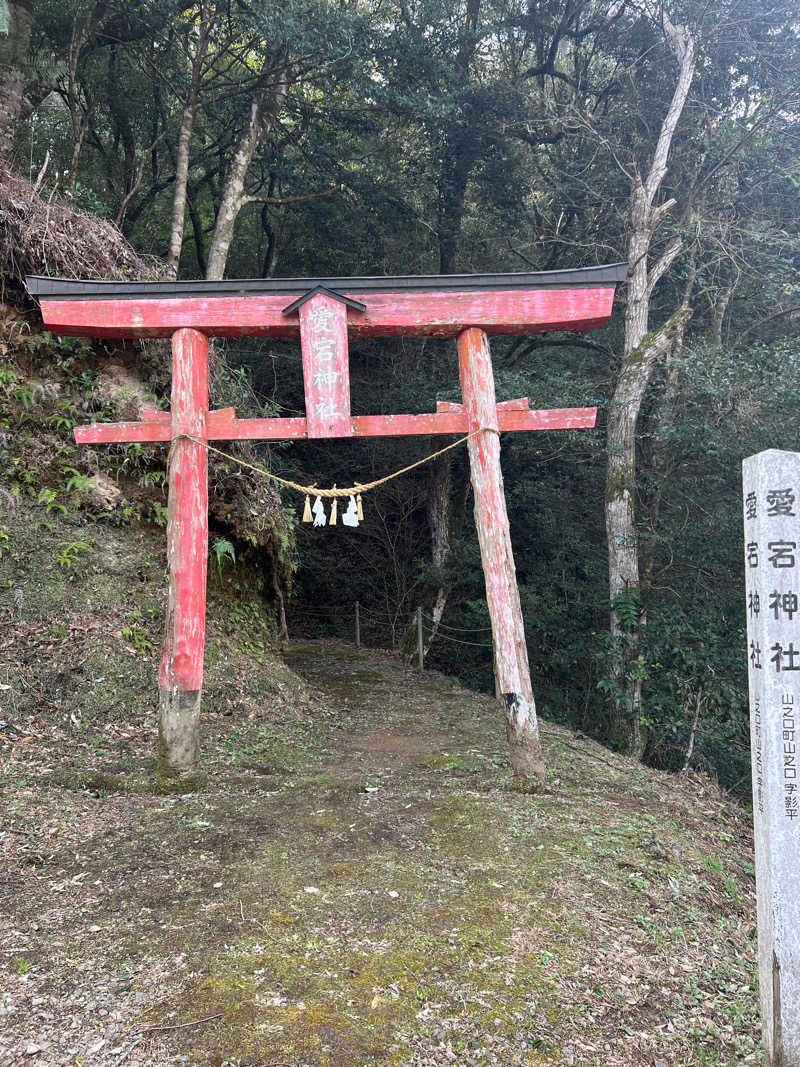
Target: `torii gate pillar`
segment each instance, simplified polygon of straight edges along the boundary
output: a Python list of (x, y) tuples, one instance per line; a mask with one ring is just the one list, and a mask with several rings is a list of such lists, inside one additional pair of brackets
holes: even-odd
[(544, 781), (545, 769), (538, 737), (538, 728), (530, 675), (523, 621), (513, 555), (500, 460), (499, 424), (488, 334), (477, 328), (470, 328), (459, 334), (457, 339), (462, 396), (470, 434), (478, 434), (467, 441), (473, 489), (475, 521), (478, 534), (492, 633), (497, 681), (505, 704), (507, 733), (512, 768), (516, 776)]
[(181, 328), (172, 335), (173, 370), (171, 392), (171, 436), (167, 530), (167, 551), (169, 590), (164, 642), (159, 671), (159, 723), (158, 752), (160, 769), (180, 774), (195, 767), (199, 754), (199, 727), (204, 655), (208, 537), (207, 434), (206, 419), (209, 403), (208, 368), (208, 340), (204, 334), (192, 328)]

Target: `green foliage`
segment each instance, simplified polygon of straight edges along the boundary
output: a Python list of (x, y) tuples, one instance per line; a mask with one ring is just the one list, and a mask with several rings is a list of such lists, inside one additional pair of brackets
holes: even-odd
[(11, 393), (12, 397), (22, 408), (26, 413), (33, 406), (34, 400), (34, 391), (32, 387), (25, 385), (19, 385), (13, 389)]
[(165, 470), (146, 470), (141, 476), (138, 483), (143, 487), (155, 487), (161, 488), (165, 487), (167, 475)]
[(611, 602), (611, 606), (621, 627), (628, 630), (632, 630), (638, 626), (641, 612), (640, 594), (638, 589), (627, 588), (620, 591)]
[(122, 461), (120, 465), (123, 470), (133, 470), (148, 467), (152, 457), (146, 448), (137, 442), (119, 446), (123, 457)]
[(0, 394), (7, 396), (12, 392), (12, 387), (16, 386), (20, 379), (19, 371), (13, 367), (0, 365)]
[(38, 497), (38, 502), (44, 504), (46, 513), (49, 514), (55, 511), (66, 514), (67, 510), (66, 506), (57, 501), (58, 492), (50, 487), (42, 487), (39, 492)]
[(65, 467), (61, 469), (63, 473), (69, 475), (65, 488), (67, 492), (73, 492), (79, 495), (85, 492), (91, 486), (91, 478), (73, 467)]
[(216, 537), (211, 546), (211, 555), (213, 559), (216, 570), (218, 582), (221, 584), (223, 571), (226, 560), (230, 562), (231, 566), (235, 567), (236, 563), (236, 555), (234, 545), (228, 540), (220, 537)]
[(150, 655), (154, 650), (154, 644), (149, 638), (147, 634), (141, 627), (134, 625), (126, 625), (121, 628), (121, 635), (124, 640), (128, 641), (135, 650), (144, 655)]
[(59, 566), (70, 570), (80, 558), (82, 553), (87, 551), (92, 547), (87, 541), (77, 540), (79, 541), (59, 542), (59, 552), (56, 560)]
[(77, 408), (67, 401), (60, 401), (58, 404), (58, 410), (47, 419), (49, 425), (57, 430), (61, 430), (72, 431), (76, 423), (79, 414)]
[(166, 526), (168, 515), (168, 507), (162, 504), (158, 501), (153, 501), (151, 505), (153, 516), (153, 520), (157, 525)]

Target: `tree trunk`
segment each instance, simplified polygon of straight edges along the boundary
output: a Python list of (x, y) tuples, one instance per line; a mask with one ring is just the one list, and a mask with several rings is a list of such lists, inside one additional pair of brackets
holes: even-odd
[(278, 621), (279, 627), (278, 640), (282, 643), (288, 642), (289, 638), (288, 626), (285, 608), (285, 599), (279, 578), (274, 565), (272, 565), (272, 580), (273, 590), (278, 608)]
[(736, 287), (734, 282), (722, 288), (718, 294), (713, 306), (712, 321), (710, 331), (710, 342), (716, 347), (721, 348), (723, 343), (723, 328), (726, 313)]
[[(650, 461), (652, 474), (655, 486), (648, 503), (649, 538), (643, 548), (640, 563), (641, 585), (643, 596), (647, 596), (652, 586), (656, 553), (657, 533), (665, 487), (669, 478), (671, 457), (666, 442), (674, 425), (679, 401), (679, 373), (675, 362), (683, 349), (683, 331), (680, 331), (666, 356), (663, 398), (655, 415), (651, 432), (652, 442)], [(690, 307), (696, 277), (696, 267), (692, 261), (684, 287), (682, 307)]]
[[(635, 510), (636, 464), (636, 428), (643, 398), (655, 367), (682, 334), (691, 315), (691, 309), (681, 308), (655, 333), (648, 336), (624, 358), (609, 408), (607, 432), (607, 471), (605, 512), (609, 567), (609, 586), (611, 606), (611, 633), (618, 646), (619, 657), (615, 662), (615, 689), (625, 695), (613, 704), (614, 726), (618, 732), (627, 720), (631, 730), (630, 752), (641, 759), (646, 741), (641, 729), (641, 671), (637, 669), (637, 661), (646, 626), (646, 616), (640, 609), (640, 571)], [(635, 624), (628, 621), (628, 612), (638, 612)], [(621, 602), (622, 597), (630, 598), (625, 611)]]
[[(623, 358), (608, 414), (606, 495), (605, 510), (609, 568), (610, 628), (617, 652), (610, 666), (615, 698), (612, 703), (612, 732), (619, 735), (627, 728), (630, 753), (641, 759), (646, 745), (641, 708), (642, 667), (639, 656), (646, 628), (646, 617), (640, 606), (640, 570), (635, 510), (637, 422), (644, 395), (657, 362), (667, 354), (677, 335), (682, 334), (691, 312), (683, 307), (657, 332), (648, 337), (650, 302), (654, 288), (683, 247), (679, 237), (670, 242), (652, 268), (647, 264), (652, 241), (662, 221), (676, 201), (655, 202), (665, 176), (673, 140), (692, 82), (697, 59), (695, 40), (684, 27), (674, 25), (664, 11), (659, 12), (665, 36), (679, 66), (676, 87), (661, 128), (646, 179), (633, 167), (630, 202), (630, 233), (628, 241), (628, 284)], [(634, 611), (639, 616), (633, 624), (630, 617)]]
[[(461, 231), (466, 191), (470, 175), (482, 149), (475, 136), (476, 130), (467, 111), (449, 125), (440, 144), (441, 162), (438, 185), (437, 230), (440, 256), (439, 273), (445, 275), (455, 273), (458, 242)], [(460, 31), (460, 41), (454, 57), (454, 73), (461, 90), (465, 91), (469, 85), (469, 67), (474, 58), (478, 41), (476, 30), (483, 0), (467, 0), (464, 21)]]
[(3, 14), (0, 8), (0, 161), (9, 161), (12, 155), (17, 121), (21, 112), (23, 101), (24, 73), (34, 15), (34, 0), (6, 0), (7, 14), (7, 25), (3, 25)]
[(68, 52), (67, 73), (67, 103), (70, 114), (73, 137), (72, 155), (68, 173), (68, 186), (73, 189), (76, 183), (78, 166), (91, 116), (91, 107), (86, 114), (81, 114), (81, 109), (77, 79), (77, 69), (83, 49), (88, 39), (89, 27), (91, 23), (91, 9), (87, 8), (76, 15), (73, 25)]
[[(269, 204), (263, 203), (261, 215), (262, 227), (267, 239), (267, 245), (262, 264), (262, 277), (269, 278), (274, 276), (278, 261), (280, 239), (283, 233), (286, 217), (285, 206), (279, 209), (279, 222), (276, 230), (269, 215)], [(271, 179), (270, 186), (270, 196), (273, 192), (274, 185)]]
[(252, 100), (249, 121), (240, 138), (227, 172), (208, 256), (206, 278), (210, 280), (219, 280), (223, 278), (234, 231), (236, 219), (243, 202), (246, 176), (256, 150), (264, 137), (275, 124), (285, 101), (289, 86), (289, 70), (284, 70), (277, 75), (277, 80), (270, 88), (259, 91)]
[(458, 242), (461, 231), (468, 180), (476, 159), (475, 145), (465, 131), (457, 128), (449, 133), (455, 143), (444, 146), (444, 159), (439, 179), (439, 199), (437, 215), (437, 226), (440, 257), (439, 274), (446, 275), (455, 273)]
[(207, 265), (207, 258), (205, 248), (205, 235), (200, 214), (197, 205), (196, 198), (197, 192), (187, 185), (187, 200), (192, 228), (196, 256), (199, 270), (206, 277)]
[(182, 114), (176, 157), (176, 169), (172, 211), (170, 239), (167, 257), (167, 272), (173, 277), (177, 277), (181, 251), (183, 242), (187, 196), (187, 189), (192, 133), (196, 113), (204, 63), (210, 36), (210, 20), (208, 6), (205, 2), (200, 10), (200, 33), (192, 63), (190, 87)]
[(173, 278), (177, 277), (184, 232), (188, 176), (191, 140), (197, 102), (196, 87), (193, 85), (182, 114), (176, 157), (176, 169), (169, 245), (166, 260), (168, 274)]
[(432, 623), (423, 648), (423, 657), (427, 656), (429, 650), (437, 633), (447, 602), (450, 584), (446, 574), (446, 569), (451, 551), (450, 528), (450, 500), (452, 477), (452, 466), (451, 453), (447, 453), (432, 464), (431, 477), (427, 501), (427, 512), (431, 537), (431, 554), (432, 562), (439, 575), (439, 585), (432, 609)]
[(700, 685), (696, 696), (694, 716), (690, 732), (690, 736), (683, 765), (680, 773), (684, 775), (688, 773), (691, 760), (694, 752), (695, 742), (703, 700), (703, 686)]

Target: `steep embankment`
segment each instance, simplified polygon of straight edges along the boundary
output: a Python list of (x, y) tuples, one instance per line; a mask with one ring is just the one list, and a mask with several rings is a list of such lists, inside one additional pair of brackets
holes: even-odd
[[(154, 724), (147, 708), (153, 689), (153, 655), (127, 646), (112, 608), (121, 596), (132, 611), (147, 602), (136, 542), (121, 536), (114, 550), (99, 548), (81, 586), (94, 600), (91, 623), (56, 592), (50, 626), (65, 630), (29, 656), (13, 679), (4, 731), (3, 958), (0, 1064), (138, 1066), (177, 1063), (333, 1067), (379, 1065), (663, 1065), (757, 1063), (753, 893), (747, 816), (706, 782), (687, 782), (643, 769), (559, 728), (544, 726), (551, 789), (539, 797), (511, 791), (501, 721), (494, 702), (436, 674), (419, 676), (390, 654), (316, 643), (291, 648), (285, 669), (228, 644), (221, 613), (212, 605), (205, 776), (188, 796), (160, 796), (147, 792)], [(42, 715), (17, 722), (17, 685), (41, 686)], [(219, 682), (222, 664), (248, 693), (247, 702), (228, 716)], [(80, 680), (70, 710), (52, 688), (56, 659)], [(286, 696), (312, 692), (312, 705)], [(104, 688), (112, 676), (126, 691)]]
[[(54, 771), (66, 776), (74, 750), (92, 746), (110, 754), (122, 746), (117, 757), (129, 775), (135, 768), (126, 758), (126, 741), (142, 740), (137, 770), (144, 778), (154, 770), (152, 731), (157, 711), (156, 668), (163, 630), (166, 600), (165, 541), (163, 525), (112, 525), (107, 514), (88, 515), (72, 506), (64, 512), (14, 497), (0, 484), (0, 716), (5, 722), (1, 736), (11, 739), (22, 733), (47, 741)], [(289, 709), (304, 709), (308, 694), (278, 658), (274, 617), (247, 571), (240, 570), (226, 557), (208, 576), (208, 638), (205, 702), (211, 716), (241, 726)]]

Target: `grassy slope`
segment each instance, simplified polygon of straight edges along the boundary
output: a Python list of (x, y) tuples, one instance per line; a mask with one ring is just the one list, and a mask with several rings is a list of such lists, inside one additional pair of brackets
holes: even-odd
[(111, 508), (91, 503), (88, 490), (68, 489), (70, 473), (87, 461), (70, 442), (69, 426), (96, 385), (87, 354), (39, 343), (12, 320), (3, 328), (21, 346), (20, 363), (39, 361), (53, 381), (2, 363), (0, 507), (0, 1063), (87, 1067), (202, 1064), (344, 1067), (457, 1064), (678, 1065), (758, 1062), (751, 839), (747, 815), (707, 784), (655, 775), (563, 730), (544, 726), (551, 790), (535, 798), (510, 791), (502, 726), (494, 702), (433, 674), (419, 677), (387, 654), (312, 644), (280, 659), (261, 600), (241, 587), (241, 569), (210, 582), (203, 775), (179, 796), (154, 779), (155, 673), (165, 597), (163, 528), (112, 525), (128, 514), (158, 516), (151, 465), (107, 469), (126, 497)]
[[(552, 786), (542, 797), (516, 794), (509, 787), (502, 726), (493, 702), (435, 674), (420, 677), (388, 654), (313, 643), (292, 648), (285, 665), (269, 646), (256, 601), (223, 595), (212, 582), (204, 775), (185, 796), (160, 795), (153, 786), (155, 651), (163, 606), (162, 531), (134, 532), (50, 516), (54, 529), (33, 532), (37, 510), (21, 505), (5, 523), (10, 535), (0, 567), (0, 640), (6, 660), (2, 680), (3, 797), (0, 1064), (204, 1064), (360, 1067), (368, 1065), (489, 1064), (663, 1065), (757, 1063), (751, 839), (748, 816), (711, 786), (649, 772), (559, 728), (543, 728)], [(59, 545), (88, 542), (70, 568), (58, 564)]]

